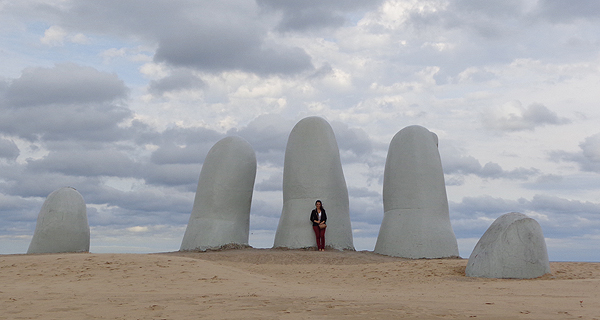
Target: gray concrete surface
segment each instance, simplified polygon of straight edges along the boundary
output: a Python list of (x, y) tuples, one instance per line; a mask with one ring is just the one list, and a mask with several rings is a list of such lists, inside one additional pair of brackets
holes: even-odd
[(470, 277), (501, 278), (513, 278), (522, 279), (535, 278), (551, 272), (548, 257), (546, 244), (541, 227), (537, 221), (520, 213), (506, 213), (495, 220), (480, 239), (471, 254), (466, 269), (466, 275)]
[(248, 245), (249, 235), (249, 221), (252, 198), (257, 166), (255, 153), (251, 145), (241, 137), (235, 136), (229, 136), (217, 142), (210, 150), (204, 162), (200, 175), (193, 208), (182, 242), (180, 250), (185, 251), (195, 250), (203, 251), (229, 244), (235, 244)]
[(43, 204), (38, 216), (37, 223), (27, 254), (48, 253), (88, 252), (90, 245), (90, 230), (88, 221), (85, 201), (79, 192), (73, 188), (69, 187), (63, 187), (52, 192), (47, 198)]
[(289, 135), (285, 154), (283, 178), (283, 207), (274, 242), (274, 247), (299, 248), (316, 247), (315, 237), (309, 217), (316, 200), (321, 199), (328, 217), (325, 243), (326, 247), (342, 250), (354, 250), (352, 231), (349, 213), (349, 203), (348, 192), (341, 164), (338, 146), (333, 130), (325, 119), (318, 117), (307, 117), (298, 122)]
[(401, 130), (395, 135), (390, 143), (385, 166), (383, 193), (384, 217), (381, 225), (374, 252), (386, 255), (409, 258), (439, 258), (459, 256), (456, 238), (450, 223), (448, 204), (442, 167), (437, 145), (438, 141), (436, 135), (425, 128), (420, 126), (410, 126)]

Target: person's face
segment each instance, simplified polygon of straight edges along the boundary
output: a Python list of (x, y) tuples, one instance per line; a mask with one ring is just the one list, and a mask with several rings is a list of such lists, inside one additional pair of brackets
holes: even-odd
[(320, 202), (316, 202), (316, 208), (320, 209), (321, 207), (321, 203)]

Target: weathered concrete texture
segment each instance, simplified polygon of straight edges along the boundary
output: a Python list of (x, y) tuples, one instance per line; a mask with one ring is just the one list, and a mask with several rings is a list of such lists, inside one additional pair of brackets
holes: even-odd
[(470, 256), (466, 270), (466, 275), (470, 277), (501, 278), (511, 278), (524, 279), (535, 278), (551, 272), (549, 262), (546, 245), (541, 227), (535, 220), (520, 213), (506, 213), (494, 221), (478, 242)]
[(289, 136), (285, 154), (283, 180), (283, 207), (274, 242), (274, 247), (303, 248), (316, 246), (315, 236), (309, 219), (316, 200), (321, 199), (327, 214), (327, 230), (325, 234), (325, 245), (338, 250), (354, 250), (351, 225), (349, 214), (349, 201), (347, 188), (342, 169), (338, 147), (333, 130), (327, 121), (319, 117), (307, 117), (298, 122), (291, 132)]
[(386, 255), (409, 258), (438, 258), (459, 256), (456, 238), (450, 223), (447, 198), (442, 167), (437, 145), (437, 136), (422, 126), (409, 126), (398, 132), (391, 141), (385, 165), (383, 193), (384, 216), (380, 229), (374, 252)]
[(241, 137), (231, 136), (220, 140), (211, 148), (204, 162), (200, 175), (192, 212), (179, 250), (186, 251), (195, 250), (202, 251), (230, 244), (248, 245), (249, 231), (249, 218), (257, 165), (255, 152), (249, 143)]
[(27, 252), (28, 254), (45, 253), (88, 252), (90, 245), (90, 232), (87, 215), (85, 201), (79, 192), (73, 188), (69, 187), (63, 187), (51, 193), (44, 202), (38, 216), (36, 227), (33, 237)]

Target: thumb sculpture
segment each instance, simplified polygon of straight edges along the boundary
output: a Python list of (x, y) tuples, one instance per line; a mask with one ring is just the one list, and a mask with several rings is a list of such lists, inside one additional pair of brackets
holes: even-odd
[(255, 153), (250, 144), (241, 137), (231, 136), (220, 140), (209, 151), (204, 162), (200, 175), (192, 212), (180, 247), (180, 251), (204, 251), (230, 244), (248, 245), (249, 235), (249, 218), (257, 165)]
[(38, 217), (35, 231), (31, 242), (27, 254), (48, 253), (89, 252), (90, 242), (90, 232), (87, 215), (85, 202), (80, 193), (73, 188), (69, 187), (63, 187), (52, 192), (47, 198), (43, 204)]
[(354, 250), (351, 225), (349, 214), (349, 203), (348, 192), (342, 169), (338, 147), (333, 130), (327, 121), (319, 117), (307, 117), (298, 122), (289, 135), (284, 161), (283, 184), (283, 207), (274, 241), (274, 247), (284, 247), (293, 249), (315, 247), (316, 243), (315, 237), (310, 220), (310, 214), (316, 200), (320, 198), (327, 213), (327, 230), (325, 236), (325, 246), (340, 250)]
[(546, 245), (542, 230), (537, 221), (520, 213), (513, 212), (505, 214), (496, 219), (479, 240), (470, 256), (465, 272), (466, 276), (473, 277), (498, 278), (511, 278), (524, 279), (535, 278), (551, 272), (549, 262)]
[(414, 125), (407, 127), (399, 131), (393, 138), (390, 144), (385, 166), (383, 192), (384, 217), (381, 225), (374, 252), (385, 255), (417, 259), (422, 258), (434, 258), (455, 257), (459, 256), (456, 238), (450, 223), (447, 198), (441, 161), (437, 147), (437, 136), (424, 127)]

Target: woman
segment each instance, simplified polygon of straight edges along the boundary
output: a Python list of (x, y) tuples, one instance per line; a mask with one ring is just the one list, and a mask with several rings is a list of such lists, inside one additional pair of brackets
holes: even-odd
[(327, 216), (325, 211), (320, 200), (318, 200), (314, 203), (316, 208), (311, 211), (310, 219), (313, 224), (313, 229), (315, 233), (318, 251), (325, 251), (325, 238), (324, 236), (326, 228), (326, 224)]

